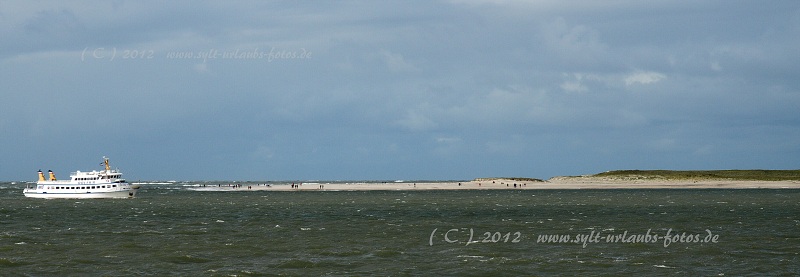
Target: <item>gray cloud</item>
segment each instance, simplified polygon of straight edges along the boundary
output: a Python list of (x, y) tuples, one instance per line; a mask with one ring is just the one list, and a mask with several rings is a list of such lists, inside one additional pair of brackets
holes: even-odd
[(130, 1), (66, 3), (57, 2), (0, 4), (0, 110), (0, 143), (4, 144), (0, 175), (7, 179), (27, 179), (33, 170), (47, 166), (68, 170), (83, 169), (101, 155), (116, 157), (136, 179), (447, 179), (505, 175), (541, 177), (623, 168), (797, 168), (800, 124), (795, 115), (800, 99), (797, 77), (800, 6), (789, 0), (764, 5), (734, 1), (620, 1), (608, 3), (548, 1), (457, 1), (310, 3), (245, 1), (229, 2), (154, 2)]

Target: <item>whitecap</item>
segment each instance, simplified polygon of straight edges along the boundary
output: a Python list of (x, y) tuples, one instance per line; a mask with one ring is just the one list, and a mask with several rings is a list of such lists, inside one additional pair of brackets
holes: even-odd
[(460, 255), (456, 257), (459, 258), (478, 258), (476, 259), (484, 258), (484, 256), (480, 256), (468, 255)]

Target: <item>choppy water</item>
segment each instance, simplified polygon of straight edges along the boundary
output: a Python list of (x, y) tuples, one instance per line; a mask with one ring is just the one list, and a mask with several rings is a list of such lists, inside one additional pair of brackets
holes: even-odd
[[(249, 276), (280, 275), (619, 275), (721, 275), (730, 276), (776, 274), (800, 275), (800, 190), (590, 190), (396, 191), (339, 192), (309, 191), (298, 192), (244, 191), (240, 192), (192, 191), (180, 186), (146, 185), (137, 199), (63, 200), (26, 199), (21, 193), (21, 185), (0, 182), (0, 275), (62, 276), (69, 275), (226, 275)], [(537, 241), (540, 235), (593, 235), (592, 242), (547, 242)], [(666, 247), (664, 237), (671, 228), (671, 234), (687, 233), (682, 242), (677, 237)], [(651, 242), (636, 241), (635, 234), (642, 238), (648, 233), (661, 237)], [(605, 236), (619, 237), (626, 233), (627, 242), (610, 242)]]

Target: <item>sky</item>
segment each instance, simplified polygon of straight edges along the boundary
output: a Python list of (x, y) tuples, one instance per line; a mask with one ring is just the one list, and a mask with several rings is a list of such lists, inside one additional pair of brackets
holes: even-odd
[(604, 1), (499, 0), (425, 1), (0, 1), (0, 180), (36, 180), (36, 171), (52, 169), (62, 179), (74, 171), (99, 170), (104, 155), (131, 180), (464, 180), (481, 177), (528, 177), (546, 179), (554, 176), (590, 174), (619, 169), (800, 169), (800, 1)]

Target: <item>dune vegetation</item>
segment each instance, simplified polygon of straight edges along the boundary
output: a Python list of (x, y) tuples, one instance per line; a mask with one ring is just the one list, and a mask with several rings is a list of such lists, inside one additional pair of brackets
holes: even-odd
[(592, 175), (592, 177), (619, 178), (629, 179), (633, 178), (642, 179), (686, 180), (684, 179), (701, 180), (738, 180), (761, 181), (773, 181), (800, 180), (800, 170), (687, 170), (615, 170)]

